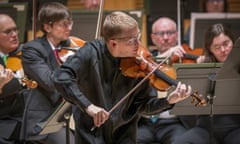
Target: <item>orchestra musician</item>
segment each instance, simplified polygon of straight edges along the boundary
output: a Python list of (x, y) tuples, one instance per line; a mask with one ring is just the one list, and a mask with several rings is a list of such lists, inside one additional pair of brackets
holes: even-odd
[(0, 14), (0, 78), (0, 116), (0, 143), (7, 144), (13, 144), (20, 143), (20, 138), (19, 138), (23, 112), (24, 108), (24, 98), (25, 88), (20, 81), (15, 75), (12, 70), (6, 67), (7, 60), (7, 56), (12, 56), (21, 48), (19, 44), (18, 33), (16, 24), (14, 20), (9, 16), (5, 14)]
[[(61, 48), (63, 46), (69, 46), (69, 38), (73, 23), (70, 11), (62, 4), (57, 2), (49, 2), (43, 4), (39, 11), (38, 16), (39, 22), (44, 35), (29, 42), (25, 43), (22, 52), (22, 62), (25, 73), (31, 78), (38, 82), (38, 87), (35, 89), (31, 89), (27, 97), (25, 110), (23, 119), (23, 123), (22, 136), (26, 143), (33, 144), (37, 143), (52, 144), (66, 144), (66, 138), (65, 129), (63, 126), (58, 132), (51, 133), (44, 135), (39, 135), (41, 128), (39, 128), (38, 123), (41, 122), (46, 121), (63, 99), (61, 95), (55, 88), (52, 77), (53, 75), (53, 71), (59, 68), (60, 64), (60, 59), (58, 54), (58, 48)], [(74, 144), (74, 136), (72, 132), (69, 133), (70, 144)]]
[[(75, 133), (76, 143), (93, 144), (111, 144), (115, 143), (122, 144), (132, 144), (136, 143), (136, 130), (138, 118), (140, 113), (153, 114), (172, 108), (175, 103), (189, 97), (191, 92), (191, 87), (184, 84), (178, 83), (177, 88), (166, 98), (158, 99), (155, 89), (149, 84), (149, 80), (144, 81), (140, 86), (127, 97), (125, 97), (128, 92), (139, 82), (144, 78), (131, 78), (122, 74), (120, 65), (121, 59), (129, 57), (134, 59), (137, 55), (140, 44), (139, 40), (140, 34), (137, 21), (133, 18), (123, 12), (116, 11), (106, 16), (103, 25), (103, 34), (104, 40), (95, 40), (88, 42), (64, 63), (61, 66), (54, 74), (54, 82), (57, 89), (64, 97), (67, 100), (74, 104)], [(124, 100), (119, 105), (120, 100)], [(112, 110), (113, 106), (116, 109)], [(119, 104), (115, 107), (117, 103)]]
[[(176, 140), (173, 144), (184, 144), (188, 143), (195, 144), (238, 144), (240, 140), (240, 114), (225, 114), (223, 115), (216, 115), (210, 116), (204, 115), (200, 115), (197, 120), (196, 127), (189, 130), (178, 138)], [(232, 49), (234, 41), (234, 37), (232, 33), (225, 25), (219, 23), (213, 25), (206, 31), (205, 36), (205, 45), (204, 49), (205, 53), (204, 57), (202, 57), (201, 62), (224, 62), (227, 58), (229, 54)]]
[[(175, 138), (179, 136), (186, 131), (186, 129), (194, 125), (194, 119), (186, 119), (187, 117), (172, 115), (167, 111), (163, 112), (156, 115), (143, 115), (140, 119), (138, 123), (137, 139), (137, 143), (142, 144), (156, 143), (167, 144), (172, 143)], [(174, 55), (178, 57), (183, 57), (186, 52), (181, 45), (178, 45), (178, 35), (177, 26), (174, 20), (170, 18), (166, 17), (160, 17), (153, 23), (152, 28), (151, 38), (153, 43), (156, 47), (156, 49), (152, 50), (153, 57), (162, 58), (169, 56)], [(166, 97), (168, 91), (158, 91), (158, 98)]]

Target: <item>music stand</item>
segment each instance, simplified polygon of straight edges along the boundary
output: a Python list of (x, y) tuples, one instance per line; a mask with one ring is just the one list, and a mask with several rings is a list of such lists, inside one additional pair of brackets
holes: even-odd
[(66, 129), (66, 144), (68, 144), (70, 143), (69, 132), (70, 128), (69, 127), (70, 116), (72, 112), (71, 104), (68, 102), (64, 100), (59, 104), (55, 110), (46, 121), (37, 124), (41, 129), (41, 131), (39, 135), (42, 135), (56, 132), (60, 130), (64, 125)]
[[(211, 82), (210, 78), (217, 73), (221, 69), (222, 63), (204, 63), (200, 64), (173, 64), (173, 66), (176, 70), (177, 74), (177, 80), (183, 82), (183, 83), (191, 85), (192, 89), (202, 95), (202, 99), (208, 100), (207, 95), (208, 97), (209, 93), (210, 89), (209, 89)], [(206, 115), (210, 114), (211, 110), (211, 106), (210, 105), (204, 106), (196, 106), (191, 102), (192, 100), (193, 99), (189, 98), (182, 101), (175, 104), (175, 105), (170, 111), (171, 114), (182, 115)]]
[[(207, 106), (203, 107), (199, 106), (197, 107), (193, 107), (189, 98), (176, 104), (170, 112), (170, 113), (180, 115), (198, 115), (211, 114), (209, 115), (218, 114), (240, 114), (240, 103), (239, 99), (240, 87), (239, 88), (240, 82), (240, 38), (238, 38), (231, 51), (227, 59), (224, 64), (220, 63), (214, 63), (192, 64), (173, 64), (177, 72), (177, 78), (178, 80), (191, 85), (193, 89), (199, 90), (199, 93), (204, 95), (205, 99), (212, 101), (207, 104)], [(213, 96), (209, 100), (209, 96)], [(214, 111), (212, 110), (214, 105)]]

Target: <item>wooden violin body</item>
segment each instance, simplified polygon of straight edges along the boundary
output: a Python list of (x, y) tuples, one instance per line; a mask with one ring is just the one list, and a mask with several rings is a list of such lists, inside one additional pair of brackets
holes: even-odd
[[(143, 48), (139, 48), (138, 52), (139, 57), (137, 58), (123, 58), (121, 61), (121, 68), (123, 75), (128, 76), (134, 78), (145, 77), (150, 71), (158, 65), (152, 60), (152, 58), (151, 54), (147, 49)], [(149, 79), (151, 84), (157, 89), (161, 91), (164, 91), (168, 89), (169, 88), (169, 84), (165, 81), (157, 76), (156, 75), (157, 72), (156, 72), (152, 75), (151, 75)], [(164, 73), (168, 76), (172, 78), (172, 79), (176, 79), (176, 72), (174, 68), (169, 65), (164, 64), (159, 67), (157, 71), (160, 71)]]
[(183, 58), (179, 58), (178, 56), (174, 55), (171, 57), (171, 62), (174, 63), (196, 63), (196, 61), (199, 56), (203, 55), (203, 50), (202, 48), (198, 48), (192, 49), (190, 47), (189, 48), (187, 44), (182, 44), (183, 49), (187, 52), (185, 53)]
[(38, 85), (36, 81), (28, 79), (26, 75), (25, 77), (22, 67), (22, 64), (21, 59), (22, 51), (18, 51), (15, 55), (12, 55), (8, 56), (6, 63), (6, 68), (8, 68), (12, 70), (15, 74), (15, 78), (17, 78), (23, 86), (27, 85), (27, 88), (36, 88)]
[[(153, 61), (151, 54), (147, 49), (140, 47), (138, 51), (138, 57), (134, 58), (122, 58), (120, 63), (121, 67), (121, 72), (122, 70), (123, 75), (134, 78), (144, 77), (150, 72), (152, 72), (152, 70), (155, 70), (151, 76), (149, 78), (150, 83), (158, 90), (162, 91), (169, 90), (167, 89), (171, 87), (169, 86), (177, 86), (178, 82), (177, 80), (176, 82), (176, 73), (175, 69), (168, 65), (164, 64), (159, 65)], [(199, 96), (197, 92), (196, 92), (192, 94), (191, 95), (193, 99), (193, 101), (191, 101), (196, 103), (195, 106), (200, 105), (206, 105), (206, 101)]]

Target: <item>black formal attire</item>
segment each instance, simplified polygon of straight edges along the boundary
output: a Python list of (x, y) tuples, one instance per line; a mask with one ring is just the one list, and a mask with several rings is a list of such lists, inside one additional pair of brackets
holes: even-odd
[[(34, 80), (38, 83), (38, 87), (34, 89), (31, 89), (27, 96), (26, 105), (24, 112), (22, 133), (22, 138), (30, 143), (38, 142), (46, 144), (57, 144), (66, 143), (66, 138), (64, 126), (61, 130), (54, 133), (50, 133), (46, 135), (39, 135), (42, 129), (39, 125), (40, 122), (46, 121), (56, 108), (62, 100), (61, 96), (55, 88), (52, 79), (52, 74), (55, 69), (59, 68), (59, 64), (57, 59), (54, 55), (54, 50), (45, 36), (43, 36), (32, 41), (25, 43), (22, 52), (22, 62), (25, 73), (29, 78)], [(70, 135), (70, 142), (74, 144), (73, 140), (72, 135)]]
[(238, 144), (240, 141), (240, 115), (213, 115), (213, 117), (210, 117), (206, 115), (203, 115), (198, 118), (196, 127), (193, 128), (189, 130), (180, 137), (175, 140), (174, 144)]
[(148, 143), (154, 144), (152, 143), (159, 144), (171, 144), (174, 140), (175, 139), (183, 134), (187, 129), (181, 121), (181, 120), (179, 117), (170, 115), (168, 116), (155, 115), (153, 116), (142, 116), (140, 119), (138, 123), (137, 138), (137, 143), (140, 144), (150, 144)]
[(146, 81), (138, 88), (120, 105), (111, 113), (109, 118), (102, 126), (91, 131), (91, 128), (94, 126), (93, 119), (84, 111), (91, 103), (104, 108), (108, 111), (122, 98), (142, 79), (140, 78), (131, 78), (123, 75), (120, 69), (120, 58), (116, 58), (111, 55), (104, 41), (94, 40), (96, 41), (88, 42), (81, 48), (61, 66), (61, 69), (54, 74), (54, 79), (57, 88), (63, 95), (66, 99), (76, 105), (74, 113), (74, 117), (76, 126), (76, 143), (80, 144), (132, 144), (136, 143), (136, 132), (137, 122), (139, 118), (139, 113), (153, 114), (173, 107), (171, 106), (166, 99), (157, 99), (157, 95), (155, 89)]
[[(2, 92), (0, 95), (0, 144), (16, 144), (20, 143), (20, 138), (19, 138), (21, 126), (23, 110), (24, 110), (24, 87), (22, 86), (17, 78), (14, 78), (10, 81), (3, 87)], [(4, 66), (5, 68), (5, 64), (1, 57), (0, 59), (0, 64)], [(8, 54), (10, 55), (14, 55), (17, 50), (21, 48), (20, 47), (15, 51)]]

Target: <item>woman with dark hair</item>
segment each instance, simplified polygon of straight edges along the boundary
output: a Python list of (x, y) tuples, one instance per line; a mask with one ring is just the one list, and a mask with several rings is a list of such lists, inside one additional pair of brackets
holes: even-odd
[[(197, 122), (196, 126), (185, 133), (174, 142), (177, 144), (189, 144), (187, 143), (196, 144), (236, 144), (240, 142), (240, 115), (228, 114), (222, 115), (213, 115), (212, 117), (207, 115), (203, 115), (199, 116)], [(222, 24), (213, 24), (207, 31), (205, 37), (205, 43), (204, 56), (200, 62), (224, 62), (229, 54), (233, 47), (234, 40), (233, 35), (229, 29)]]
[[(224, 62), (226, 59), (232, 48), (234, 41), (234, 37), (232, 33), (227, 27), (222, 24), (214, 24), (208, 29), (205, 35), (204, 53), (204, 57), (203, 57), (200, 59), (199, 59), (198, 63), (205, 62)], [(221, 39), (224, 39), (225, 37), (225, 41), (221, 41)], [(221, 42), (221, 45), (218, 45), (219, 41)]]

